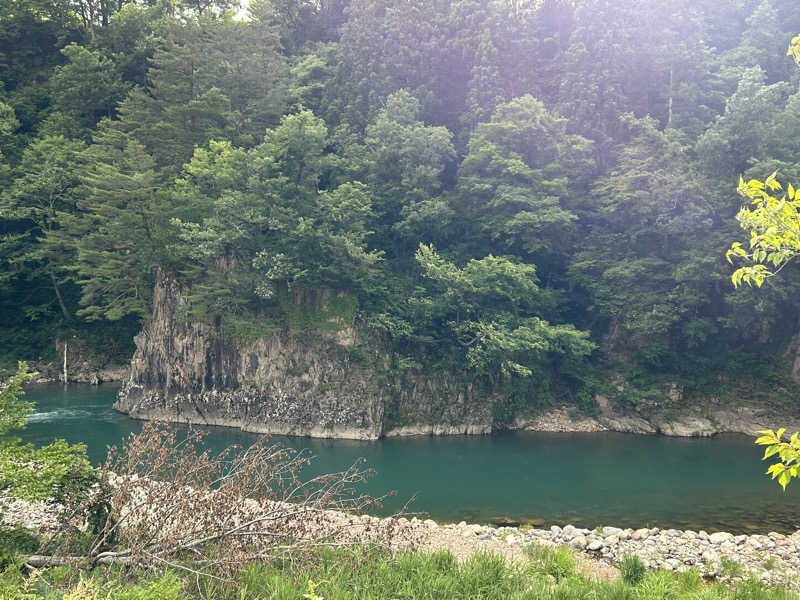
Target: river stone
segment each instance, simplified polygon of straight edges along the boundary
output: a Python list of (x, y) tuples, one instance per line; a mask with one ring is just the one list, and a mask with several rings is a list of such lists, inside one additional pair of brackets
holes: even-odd
[(562, 532), (562, 528), (556, 525), (552, 525), (554, 526), (551, 526), (550, 531), (553, 537), (558, 537)]
[(571, 547), (582, 550), (587, 547), (587, 541), (584, 535), (578, 534), (569, 541)]
[(586, 546), (587, 550), (592, 551), (597, 551), (603, 548), (604, 545), (602, 541), (598, 540), (595, 540), (591, 542)]
[(618, 536), (623, 530), (619, 528), (615, 527), (607, 527), (602, 527), (602, 533), (604, 537), (609, 536)]
[(631, 535), (631, 539), (636, 540), (640, 540), (647, 539), (650, 535), (649, 529), (640, 528), (634, 531)]
[(713, 544), (718, 545), (728, 541), (733, 541), (734, 537), (731, 533), (725, 532), (717, 532), (709, 536), (709, 541)]
[(719, 560), (719, 555), (713, 550), (709, 549), (704, 551), (701, 555), (702, 560), (706, 562), (706, 563), (710, 563), (715, 562)]
[(568, 525), (563, 528), (562, 533), (563, 538), (567, 541), (571, 540), (579, 534), (575, 527), (571, 525)]

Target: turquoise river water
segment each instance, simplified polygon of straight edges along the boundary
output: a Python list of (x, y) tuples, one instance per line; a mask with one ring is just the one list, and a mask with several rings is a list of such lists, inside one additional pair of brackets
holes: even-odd
[[(414, 496), (411, 510), (422, 511), (436, 520), (490, 522), (504, 518), (538, 526), (570, 523), (587, 527), (599, 526), (684, 528), (741, 532), (793, 531), (800, 528), (800, 483), (794, 482), (785, 493), (764, 475), (767, 464), (760, 461), (761, 451), (748, 436), (725, 435), (707, 439), (689, 439), (609, 433), (571, 434), (516, 432), (485, 436), (423, 437), (362, 441), (275, 437), (274, 441), (300, 449), (307, 449), (316, 456), (308, 475), (342, 470), (362, 456), (377, 471), (364, 490), (377, 496), (395, 489), (398, 495), (385, 506), (389, 513)], [(111, 386), (43, 385), (30, 387), (25, 398), (37, 404), (22, 438), (41, 445), (59, 437), (73, 443), (84, 442), (93, 461), (102, 462), (108, 445), (117, 444), (125, 435), (139, 430), (141, 424), (111, 409), (118, 388)], [(218, 450), (233, 443), (247, 445), (260, 436), (227, 428), (211, 428), (207, 443)]]

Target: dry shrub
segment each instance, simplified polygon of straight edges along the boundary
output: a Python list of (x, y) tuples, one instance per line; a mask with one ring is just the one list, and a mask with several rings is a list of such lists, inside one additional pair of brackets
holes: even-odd
[(414, 546), (414, 529), (398, 525), (397, 519), (360, 516), (366, 510), (380, 507), (382, 499), (359, 493), (356, 488), (372, 473), (357, 463), (347, 470), (303, 480), (300, 473), (312, 460), (308, 454), (261, 441), (248, 448), (231, 447), (219, 454), (200, 449), (204, 433), (192, 429), (182, 432), (164, 424), (146, 422), (141, 433), (129, 436), (120, 449), (112, 448), (102, 471), (101, 486), (91, 502), (96, 516), (98, 507), (107, 507), (88, 555), (93, 563), (121, 562), (144, 567), (171, 565), (201, 573), (229, 576), (251, 561), (281, 557), (299, 560), (321, 545), (374, 544)]

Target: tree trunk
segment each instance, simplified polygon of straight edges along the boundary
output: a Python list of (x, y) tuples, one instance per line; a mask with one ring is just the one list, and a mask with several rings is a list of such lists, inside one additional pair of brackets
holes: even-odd
[(60, 307), (65, 320), (72, 321), (71, 315), (65, 304), (61, 295), (59, 287), (55, 277), (52, 271), (53, 270), (49, 270), (49, 275)]

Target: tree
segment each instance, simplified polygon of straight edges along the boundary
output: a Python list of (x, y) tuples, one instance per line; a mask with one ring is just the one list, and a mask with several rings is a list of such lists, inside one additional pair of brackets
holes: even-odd
[[(64, 274), (74, 259), (74, 248), (60, 236), (66, 221), (76, 214), (80, 180), (78, 156), (85, 146), (79, 141), (66, 139), (62, 136), (49, 136), (36, 140), (26, 148), (12, 184), (0, 198), (0, 208), (4, 220), (17, 222), (15, 235), (6, 238), (4, 257), (9, 263), (4, 277), (23, 276), (30, 281), (39, 277), (49, 282), (64, 319), (71, 322), (72, 316), (61, 291)], [(29, 306), (25, 308), (31, 315), (42, 308)]]
[(4, 156), (3, 149), (13, 138), (14, 131), (18, 129), (20, 124), (15, 115), (13, 108), (4, 102), (0, 102), (0, 182), (10, 172), (9, 166), (5, 163), (6, 157)]
[(787, 82), (780, 82), (769, 85), (765, 85), (765, 72), (757, 66), (745, 70), (740, 79), (736, 90), (726, 102), (724, 114), (720, 115), (713, 124), (697, 141), (696, 150), (707, 172), (725, 178), (744, 172), (751, 157), (763, 155), (763, 148), (770, 143), (767, 138), (768, 128), (755, 127), (753, 123), (764, 121), (769, 122), (773, 116), (778, 114), (788, 94), (790, 87)]
[[(744, 283), (761, 287), (766, 280), (776, 274), (800, 254), (800, 191), (789, 184), (785, 195), (778, 199), (774, 193), (783, 189), (774, 172), (765, 181), (740, 179), (738, 192), (752, 203), (750, 207), (744, 206), (737, 215), (737, 219), (744, 230), (750, 233), (749, 251), (742, 247), (741, 242), (734, 242), (726, 255), (729, 262), (735, 257), (749, 262), (735, 271), (731, 276), (734, 287)], [(770, 466), (767, 472), (785, 489), (792, 479), (800, 476), (800, 443), (797, 432), (793, 434), (788, 442), (783, 441), (784, 427), (775, 432), (771, 430), (759, 431), (763, 435), (756, 440), (756, 444), (766, 446), (764, 459), (777, 455), (781, 460)], [(796, 36), (792, 41), (787, 53), (800, 65), (800, 36)]]
[(462, 268), (441, 257), (432, 246), (420, 244), (416, 258), (424, 276), (432, 285), (424, 303), (434, 308), (434, 316), (444, 327), (451, 339), (464, 349), (467, 364), (475, 373), (492, 377), (529, 377), (535, 374), (547, 378), (546, 366), (548, 359), (558, 356), (576, 358), (587, 357), (596, 347), (588, 338), (588, 332), (576, 330), (572, 325), (552, 325), (538, 316), (548, 297), (538, 288), (535, 267), (506, 258), (489, 255), (479, 260), (471, 260)]
[(339, 182), (335, 174), (336, 158), (328, 152), (328, 133), (324, 122), (305, 109), (283, 118), (279, 126), (268, 130), (262, 144), (248, 151), (226, 142), (212, 142), (207, 149), (198, 149), (175, 186), (176, 204), (184, 214), (173, 222), (181, 228), (181, 246), (177, 252), (193, 258), (176, 271), (193, 286), (188, 300), (198, 316), (213, 317), (231, 315), (285, 300), (288, 292), (323, 288), (343, 292), (359, 292), (382, 255), (367, 248), (368, 222), (372, 213), (370, 189), (364, 184), (353, 180)]
[(607, 175), (596, 180), (589, 200), (577, 211), (586, 232), (580, 248), (572, 254), (569, 275), (573, 283), (588, 291), (591, 299), (590, 313), (606, 322), (613, 333), (606, 340), (618, 348), (694, 345), (714, 331), (712, 306), (714, 282), (706, 270), (693, 271), (690, 267), (699, 260), (695, 248), (723, 242), (708, 232), (715, 229), (716, 210), (705, 198), (698, 184), (689, 150), (681, 144), (675, 130), (660, 131), (654, 118), (636, 119), (629, 114), (621, 119), (631, 138), (618, 149), (618, 164)]
[(28, 500), (41, 500), (52, 499), (62, 502), (75, 498), (87, 490), (90, 484), (96, 480), (96, 473), (87, 459), (84, 445), (69, 445), (63, 440), (57, 440), (46, 446), (36, 448), (29, 444), (22, 444), (18, 437), (10, 434), (15, 430), (24, 428), (27, 416), (33, 411), (33, 404), (18, 399), (23, 393), (23, 385), (34, 377), (35, 373), (29, 372), (25, 363), (19, 363), (18, 370), (0, 391), (0, 492)]
[(387, 97), (386, 106), (367, 128), (363, 142), (346, 149), (345, 162), (356, 171), (356, 177), (368, 184), (372, 194), (372, 206), (374, 217), (370, 222), (374, 247), (385, 251), (388, 258), (409, 259), (420, 241), (430, 242), (437, 229), (442, 228), (452, 220), (452, 210), (441, 197), (443, 172), (456, 159), (450, 132), (442, 126), (426, 126), (420, 119), (420, 105), (417, 99), (404, 89)]
[[(566, 134), (566, 120), (555, 116), (546, 109), (543, 103), (528, 94), (497, 107), (490, 121), (478, 125), (470, 139), (467, 154), (460, 166), (456, 195), (456, 210), (462, 216), (466, 230), (476, 230), (471, 242), (484, 252), (487, 247), (499, 254), (512, 254), (523, 256), (555, 251), (574, 224), (577, 216), (565, 206), (570, 180), (579, 180), (592, 165), (590, 144), (584, 138)], [(582, 155), (586, 160), (580, 165)]]
[(60, 51), (69, 60), (67, 64), (57, 67), (51, 79), (54, 97), (53, 108), (66, 116), (76, 120), (82, 127), (88, 129), (95, 126), (101, 117), (113, 117), (117, 103), (126, 95), (129, 86), (123, 83), (113, 63), (98, 52), (75, 44), (70, 44)]
[(160, 181), (152, 158), (135, 138), (106, 123), (97, 131), (95, 143), (82, 153), (85, 164), (84, 195), (77, 204), (81, 212), (68, 223), (67, 232), (77, 250), (77, 259), (72, 267), (83, 290), (82, 303), (85, 307), (78, 312), (90, 320), (99, 319), (119, 320), (127, 315), (148, 316), (150, 309), (150, 300), (157, 270), (170, 252), (169, 220), (168, 207), (159, 191)]

